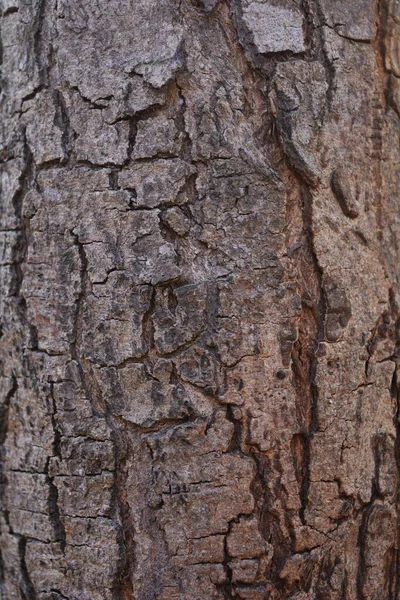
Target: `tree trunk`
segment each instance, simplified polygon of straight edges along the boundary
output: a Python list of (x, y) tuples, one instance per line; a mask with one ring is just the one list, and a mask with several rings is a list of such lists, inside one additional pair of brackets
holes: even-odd
[(397, 366), (400, 358), (399, 211), (400, 153), (400, 0), (2, 0), (1, 279), (1, 549), (0, 587), (2, 600), (394, 600), (400, 598), (398, 501), (400, 469)]

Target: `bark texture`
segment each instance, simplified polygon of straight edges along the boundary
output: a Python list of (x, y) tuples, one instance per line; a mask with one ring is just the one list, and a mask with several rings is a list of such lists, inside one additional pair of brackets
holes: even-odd
[(400, 152), (400, 0), (2, 0), (2, 34), (0, 287), (1, 344), (1, 599), (6, 600), (390, 600), (400, 599), (398, 494), (400, 463), (397, 366), (400, 359), (399, 210)]

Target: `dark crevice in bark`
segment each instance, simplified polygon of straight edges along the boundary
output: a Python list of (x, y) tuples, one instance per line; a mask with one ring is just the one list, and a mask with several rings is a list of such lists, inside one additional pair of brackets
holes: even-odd
[(114, 170), (111, 170), (109, 174), (109, 181), (110, 189), (114, 191), (116, 191), (120, 189), (120, 188), (118, 184), (118, 171)]
[(76, 304), (76, 312), (72, 340), (70, 345), (72, 358), (77, 362), (83, 388), (95, 414), (103, 417), (111, 429), (111, 438), (113, 442), (115, 467), (111, 503), (113, 510), (113, 519), (118, 525), (118, 541), (120, 549), (120, 556), (116, 569), (112, 591), (115, 600), (129, 600), (132, 595), (131, 575), (134, 562), (134, 529), (131, 521), (129, 504), (125, 494), (124, 483), (126, 476), (124, 468), (126, 457), (126, 442), (124, 432), (115, 417), (111, 414), (107, 403), (103, 401), (102, 394), (98, 382), (90, 364), (81, 354), (83, 319), (83, 312), (90, 282), (88, 272), (88, 262), (84, 247), (77, 234), (71, 232), (79, 252), (81, 267), (81, 287)]
[(137, 120), (133, 118), (132, 117), (129, 121), (129, 131), (128, 138), (127, 159), (129, 163), (132, 159), (132, 157), (136, 141), (137, 133)]
[[(96, 110), (100, 110), (108, 107), (108, 101), (114, 98), (112, 95), (101, 98), (97, 98), (96, 101), (93, 101), (89, 98), (83, 95), (78, 86), (70, 86), (70, 89), (77, 92), (82, 101), (86, 104), (90, 106), (90, 108)], [(103, 102), (100, 101), (103, 100)]]
[(319, 343), (323, 341), (325, 337), (325, 318), (327, 310), (325, 294), (323, 284), (323, 272), (319, 264), (314, 244), (313, 213), (313, 201), (311, 193), (307, 190), (303, 188), (302, 193), (304, 228), (305, 235), (309, 248), (308, 250), (311, 257), (312, 266), (313, 266), (318, 293), (318, 297), (313, 308), (313, 312), (316, 325), (316, 332), (314, 340), (314, 352), (310, 366), (310, 384), (311, 390), (315, 403), (313, 410), (311, 423), (314, 431), (318, 429), (318, 391), (315, 379), (317, 363), (318, 360), (314, 353), (318, 350)]
[(80, 263), (80, 289), (75, 304), (75, 316), (70, 345), (70, 352), (72, 357), (76, 362), (78, 364), (83, 386), (85, 382), (84, 372), (80, 352), (80, 348), (82, 339), (83, 312), (89, 283), (88, 272), (88, 263), (85, 251), (84, 246), (79, 240), (79, 236), (71, 230), (70, 232), (78, 251)]
[(49, 591), (53, 594), (55, 594), (62, 600), (70, 600), (69, 597), (68, 597), (63, 594), (58, 590), (53, 588)]
[(397, 404), (397, 409), (395, 417), (396, 437), (395, 455), (398, 474), (397, 482), (396, 497), (397, 519), (397, 546), (395, 562), (395, 574), (394, 582), (395, 592), (394, 597), (399, 599), (400, 589), (400, 487), (399, 483), (400, 477), (400, 397), (399, 388), (397, 380), (397, 373), (396, 376), (395, 382), (396, 390), (396, 394), (395, 396)]
[(19, 8), (16, 6), (12, 6), (8, 8), (1, 12), (1, 17), (3, 17), (3, 18), (9, 15), (14, 13), (19, 12)]
[(176, 84), (180, 108), (175, 119), (176, 126), (182, 137), (182, 141), (180, 153), (179, 152), (181, 160), (185, 161), (192, 165), (196, 168), (196, 172), (189, 176), (181, 192), (182, 197), (187, 197), (187, 202), (184, 206), (180, 207), (191, 220), (192, 216), (190, 207), (191, 205), (195, 206), (199, 201), (198, 192), (196, 186), (197, 179), (198, 177), (197, 166), (193, 159), (192, 152), (192, 141), (189, 134), (186, 129), (185, 117), (186, 112), (185, 86), (187, 83), (184, 72), (176, 81)]
[(86, 168), (90, 169), (94, 171), (102, 171), (105, 169), (116, 169), (120, 170), (124, 168), (123, 167), (128, 165), (128, 159), (121, 165), (111, 162), (97, 163), (86, 159), (82, 159), (76, 160), (70, 158), (68, 162), (63, 159), (54, 159), (43, 162), (37, 165), (37, 171), (45, 171), (61, 169), (68, 168)]
[(46, 21), (45, 22), (47, 4), (47, 0), (39, 0), (36, 13), (34, 20), (33, 50), (38, 70), (40, 83), (43, 85), (48, 85), (46, 67), (43, 63), (43, 38), (42, 31)]
[(13, 375), (10, 388), (9, 389), (0, 408), (0, 506), (4, 507), (4, 493), (6, 484), (7, 484), (4, 466), (5, 462), (5, 450), (4, 445), (7, 437), (9, 422), (9, 411), (12, 400), (15, 396), (18, 390), (18, 385), (17, 378)]
[(385, 114), (388, 108), (392, 103), (390, 84), (390, 75), (386, 68), (386, 41), (388, 36), (389, 8), (389, 4), (388, 0), (378, 0), (376, 11), (376, 26), (377, 30), (376, 37), (374, 44), (376, 63), (381, 80), (380, 85), (377, 90), (373, 105), (374, 110), (373, 114), (372, 131), (370, 142), (370, 156), (374, 161), (373, 165), (374, 177), (376, 181), (375, 201), (377, 228), (377, 237), (380, 242), (383, 238), (383, 206), (382, 189), (383, 185), (382, 162), (384, 160), (382, 136), (383, 134)]
[(315, 35), (317, 56), (323, 65), (325, 70), (328, 87), (326, 93), (325, 120), (331, 111), (336, 90), (336, 69), (329, 55), (324, 36), (323, 28), (326, 22), (325, 16), (321, 5), (320, 0), (304, 0), (307, 2), (311, 2), (312, 9), (315, 14)]
[(304, 32), (305, 44), (307, 48), (306, 54), (308, 58), (315, 58), (321, 49), (321, 38), (319, 34), (316, 35), (315, 28), (316, 30), (315, 17), (313, 11), (310, 4), (310, 0), (300, 0), (300, 8), (304, 15)]
[(41, 84), (40, 84), (31, 92), (23, 97), (21, 100), (21, 105), (25, 102), (35, 99), (45, 88), (45, 86)]
[(55, 113), (55, 123), (61, 131), (61, 143), (64, 156), (61, 164), (69, 160), (72, 149), (73, 142), (76, 136), (71, 129), (67, 106), (63, 95), (60, 90), (54, 90), (54, 102), (56, 110)]
[(50, 393), (52, 401), (52, 412), (51, 417), (54, 434), (53, 449), (54, 455), (61, 458), (61, 434), (58, 427), (56, 419), (57, 409), (56, 403), (54, 395), (54, 383), (50, 381)]
[[(127, 153), (127, 159), (124, 165), (128, 165), (132, 161), (136, 140), (138, 127), (138, 123), (144, 121), (154, 118), (162, 113), (163, 107), (157, 104), (155, 104), (145, 109), (138, 111), (133, 115), (129, 112), (123, 114), (117, 119), (108, 124), (113, 125), (118, 122), (128, 120), (129, 124), (128, 146)], [(127, 98), (131, 90), (131, 86), (128, 84), (127, 93)], [(155, 157), (143, 158), (144, 161), (151, 160)]]
[(114, 596), (115, 600), (131, 600), (133, 596), (134, 590), (132, 580), (132, 574), (135, 564), (135, 554), (134, 529), (131, 524), (130, 509), (129, 504), (121, 504), (120, 509), (121, 522), (122, 526), (120, 535), (121, 535), (120, 543), (121, 553), (121, 566), (117, 566), (114, 588)]
[(143, 314), (142, 327), (143, 344), (146, 351), (146, 355), (153, 350), (155, 344), (154, 335), (154, 328), (153, 315), (155, 310), (156, 296), (155, 287), (151, 287), (151, 292), (148, 310)]
[[(392, 557), (387, 564), (388, 572), (385, 578), (388, 587), (387, 591), (389, 600), (397, 598), (400, 590), (400, 576), (399, 572), (400, 556), (400, 545), (399, 493), (400, 467), (400, 441), (398, 371), (399, 337), (398, 309), (393, 297), (392, 289), (390, 292), (390, 303), (394, 325), (395, 347), (392, 355), (389, 359), (396, 363), (391, 383), (390, 393), (396, 407), (394, 418), (394, 423), (396, 431), (395, 448), (395, 457), (397, 468), (397, 478), (395, 496), (397, 515), (397, 542), (392, 551)], [(361, 510), (361, 522), (359, 527), (358, 540), (359, 556), (357, 578), (357, 600), (364, 600), (368, 597), (365, 592), (368, 567), (365, 554), (368, 537), (368, 524), (373, 511), (377, 508), (376, 501), (385, 502), (385, 495), (380, 486), (380, 472), (386, 440), (384, 434), (376, 434), (372, 439), (372, 448), (374, 459), (374, 476), (371, 483), (371, 499)], [(390, 327), (390, 317), (385, 313), (381, 324), (377, 323), (368, 346), (368, 352), (369, 356), (366, 367), (366, 375), (368, 375), (368, 366), (374, 352), (378, 336), (393, 336), (393, 327)]]
[[(148, 562), (151, 568), (147, 570), (147, 577), (138, 587), (134, 586), (134, 591), (144, 598), (150, 598), (157, 597), (161, 590), (163, 578), (169, 564), (169, 560), (171, 556), (168, 549), (165, 532), (158, 519), (158, 512), (163, 505), (164, 501), (161, 497), (144, 500), (144, 505), (141, 512), (140, 527), (148, 535), (152, 542), (148, 555)], [(146, 442), (146, 449), (149, 453), (149, 456), (153, 459), (153, 451)], [(135, 438), (132, 440), (133, 444), (138, 444), (137, 448), (139, 448), (140, 441), (135, 433)], [(130, 557), (132, 567), (136, 565), (136, 557)], [(156, 477), (153, 464), (151, 467), (151, 478)], [(179, 501), (184, 502), (183, 496), (179, 496)], [(145, 450), (142, 445), (142, 451), (145, 452)], [(134, 544), (134, 538), (131, 543)]]
[(323, 274), (318, 262), (313, 242), (312, 204), (313, 200), (310, 191), (306, 188), (302, 187), (300, 192), (303, 218), (303, 237), (308, 267), (312, 267), (312, 271), (307, 270), (305, 274), (303, 296), (305, 291), (307, 298), (307, 302), (303, 304), (303, 312), (299, 330), (299, 337), (293, 346), (291, 367), (293, 372), (295, 388), (299, 401), (299, 421), (304, 430), (297, 438), (298, 442), (295, 451), (301, 506), (299, 514), (302, 523), (306, 524), (305, 514), (308, 504), (308, 499), (310, 484), (310, 468), (312, 440), (319, 427), (318, 422), (318, 413), (319, 391), (316, 381), (318, 362), (318, 351), (320, 343), (325, 339), (325, 327), (326, 301), (323, 286)]
[(37, 600), (36, 592), (29, 575), (28, 569), (26, 563), (26, 549), (27, 541), (25, 537), (20, 537), (18, 545), (19, 555), (20, 561), (20, 565), (22, 580), (20, 586), (20, 592), (23, 600)]
[(55, 538), (60, 544), (61, 550), (65, 552), (66, 542), (66, 534), (64, 524), (61, 516), (59, 507), (58, 502), (58, 490), (56, 484), (55, 486), (54, 477), (50, 477), (48, 474), (49, 463), (47, 463), (46, 468), (47, 475), (46, 480), (49, 488), (48, 501), (49, 513), (50, 519), (53, 525), (54, 530)]
[[(279, 163), (279, 145), (290, 160), (292, 168), (297, 174), (295, 178), (304, 180), (299, 182), (303, 221), (303, 242), (306, 247), (307, 272), (305, 276), (305, 293), (310, 291), (307, 287), (316, 288), (315, 297), (311, 297), (311, 306), (303, 305), (303, 318), (307, 323), (294, 346), (292, 357), (292, 365), (297, 393), (303, 414), (302, 418), (304, 430), (298, 437), (300, 453), (297, 472), (299, 480), (301, 507), (299, 514), (301, 520), (305, 525), (305, 512), (307, 508), (310, 483), (311, 444), (314, 435), (318, 430), (318, 388), (316, 381), (318, 360), (317, 353), (319, 345), (325, 338), (325, 325), (326, 303), (322, 280), (323, 276), (317, 257), (313, 242), (312, 206), (313, 200), (309, 187), (317, 187), (318, 181), (315, 175), (304, 162), (291, 140), (292, 136), (290, 124), (286, 118), (281, 125), (281, 141), (274, 139), (278, 148), (269, 152), (275, 155), (275, 164)], [(256, 487), (265, 489), (262, 505), (261, 527), (266, 540), (274, 535), (274, 547), (279, 549), (273, 560), (271, 575), (274, 582), (280, 581), (279, 572), (284, 556), (290, 555), (292, 549), (287, 544), (278, 522), (275, 523), (274, 510), (268, 507), (273, 501), (266, 487), (267, 478), (262, 479), (265, 468), (265, 458), (255, 452), (250, 452), (256, 462), (259, 475), (259, 482)], [(319, 59), (325, 67), (328, 89), (326, 97), (325, 116), (329, 112), (333, 99), (335, 88), (335, 70), (328, 56), (321, 27), (323, 16), (320, 6), (311, 8), (308, 2), (303, 2), (303, 9), (307, 21), (308, 45), (310, 58)], [(245, 33), (240, 30), (241, 17), (239, 4), (234, 2), (231, 12), (232, 18), (235, 22), (232, 28), (236, 33), (235, 41), (229, 40), (230, 44), (235, 44), (243, 57), (248, 69), (257, 77), (259, 72), (263, 79), (263, 87), (266, 87), (264, 105), (268, 106), (268, 95), (276, 62), (282, 59), (279, 54), (260, 57), (249, 43)], [(293, 542), (294, 534), (290, 516), (285, 509), (286, 525)], [(270, 80), (265, 83), (265, 73), (268, 73)], [(241, 38), (246, 39), (245, 50)], [(271, 467), (271, 473), (275, 473), (275, 467)], [(274, 140), (268, 139), (269, 147)], [(299, 60), (299, 54), (292, 58)], [(250, 57), (244, 56), (250, 53)]]
[[(0, 597), (2, 600), (6, 600), (5, 577), (5, 565), (3, 555), (1, 548), (0, 549)], [(0, 537), (2, 533), (1, 529), (1, 525), (0, 527)]]
[(235, 521), (231, 521), (228, 526), (228, 530), (224, 538), (224, 559), (222, 563), (224, 567), (226, 576), (226, 582), (218, 587), (222, 593), (225, 600), (240, 600), (236, 594), (234, 588), (232, 580), (233, 580), (233, 574), (232, 569), (230, 565), (231, 558), (228, 551), (228, 537), (232, 530), (232, 526)]
[[(4, 505), (4, 497), (5, 487), (7, 483), (4, 466), (5, 462), (5, 454), (4, 445), (6, 440), (8, 429), (8, 420), (9, 410), (12, 399), (16, 394), (18, 389), (18, 383), (16, 378), (13, 374), (11, 386), (4, 399), (3, 403), (0, 408), (0, 506), (3, 514), (4, 520), (10, 532), (11, 530), (7, 511)], [(2, 599), (3, 587), (5, 583), (5, 566), (2, 552), (0, 547), (0, 594)], [(5, 595), (3, 600), (6, 600)], [(1, 526), (0, 528), (0, 535), (1, 533)]]
[(357, 584), (357, 600), (366, 600), (364, 589), (367, 567), (365, 553), (365, 548), (368, 537), (368, 524), (371, 513), (373, 509), (374, 500), (373, 498), (369, 504), (363, 509), (360, 526), (359, 525), (358, 541), (359, 555), (358, 559)]
[[(10, 282), (9, 295), (12, 302), (10, 313), (14, 313), (27, 338), (23, 336), (13, 350), (18, 354), (23, 352), (27, 347), (33, 349), (37, 344), (37, 336), (35, 327), (29, 323), (27, 316), (27, 306), (25, 298), (21, 293), (24, 275), (22, 267), (26, 257), (29, 240), (29, 218), (25, 217), (23, 211), (23, 206), (25, 195), (34, 185), (34, 179), (35, 167), (32, 154), (26, 140), (25, 130), (20, 130), (22, 144), (22, 153), (23, 166), (18, 182), (18, 187), (11, 200), (15, 217), (18, 221), (16, 242), (12, 250), (11, 280)], [(35, 591), (29, 576), (25, 560), (26, 538), (20, 537), (18, 544), (19, 560), (19, 569), (21, 578), (20, 593), (23, 600), (36, 600)], [(6, 482), (3, 471), (4, 466), (4, 444), (7, 434), (7, 418), (10, 404), (18, 389), (16, 376), (14, 374), (11, 388), (5, 399), (2, 409), (1, 421), (1, 496), (3, 497), (4, 489)], [(9, 521), (7, 508), (3, 507), (3, 515), (9, 531), (13, 534)], [(29, 358), (24, 361), (28, 364)]]
[(23, 133), (24, 146), (23, 147), (23, 156), (24, 164), (22, 172), (19, 179), (19, 187), (12, 200), (15, 215), (19, 222), (19, 233), (16, 244), (13, 250), (14, 270), (10, 293), (14, 296), (20, 308), (20, 316), (25, 323), (26, 301), (20, 294), (23, 279), (22, 264), (25, 258), (27, 250), (27, 233), (28, 221), (23, 215), (23, 202), (26, 194), (32, 184), (34, 176), (34, 166), (33, 157), (25, 137), (25, 133)]
[(376, 9), (376, 38), (374, 42), (375, 51), (377, 64), (381, 75), (383, 87), (383, 97), (385, 101), (386, 108), (392, 106), (392, 102), (390, 86), (390, 71), (388, 71), (386, 67), (387, 57), (387, 51), (386, 44), (388, 33), (388, 29), (390, 17), (390, 0), (377, 0)]
[(11, 385), (9, 389), (0, 408), (0, 446), (3, 446), (6, 440), (8, 429), (8, 418), (11, 401), (17, 392), (18, 388), (18, 383), (14, 374), (11, 380)]
[[(280, 481), (283, 473), (278, 457), (268, 457), (254, 451), (252, 455), (256, 464), (256, 474), (252, 484), (252, 490), (256, 503), (256, 514), (258, 514), (260, 532), (264, 540), (274, 548), (274, 553), (270, 564), (265, 575), (266, 579), (274, 582), (278, 589), (283, 589), (283, 580), (278, 576), (286, 559), (291, 555), (294, 538), (294, 532), (290, 514), (286, 509), (286, 494), (280, 487)], [(282, 526), (277, 508), (277, 503), (284, 507), (285, 520), (286, 532)]]
[(112, 503), (115, 508), (115, 518), (119, 521), (118, 534), (118, 542), (120, 550), (120, 554), (119, 559), (114, 577), (113, 592), (113, 598), (116, 600), (131, 600), (134, 592), (132, 580), (131, 578), (136, 564), (134, 535), (135, 531), (133, 521), (131, 515), (131, 509), (125, 487), (125, 482), (128, 474), (128, 470), (126, 461), (127, 451), (127, 442), (118, 426), (113, 424), (113, 432), (112, 436), (114, 444), (115, 476)]
[(308, 503), (308, 498), (310, 483), (310, 462), (311, 458), (310, 445), (310, 434), (297, 434), (292, 441), (299, 440), (295, 444), (298, 448), (293, 450), (296, 477), (299, 487), (299, 492), (301, 507), (299, 511), (299, 516), (303, 525), (306, 524), (305, 513)]
[(380, 485), (380, 472), (382, 464), (383, 454), (385, 450), (386, 437), (385, 434), (378, 434), (373, 435), (372, 442), (372, 448), (374, 460), (374, 477), (372, 483), (372, 490), (371, 494), (374, 499), (384, 500), (384, 495), (382, 492)]
[[(55, 538), (60, 544), (61, 550), (65, 552), (66, 542), (66, 533), (63, 520), (61, 516), (58, 501), (58, 490), (54, 480), (54, 476), (50, 476), (49, 472), (50, 468), (50, 456), (47, 460), (45, 469), (46, 477), (46, 481), (49, 487), (48, 503), (50, 519), (53, 525)], [(61, 434), (58, 427), (56, 419), (57, 408), (54, 393), (54, 384), (50, 382), (50, 391), (52, 402), (52, 409), (51, 418), (54, 435), (53, 446), (54, 457), (56, 457), (61, 460), (62, 459), (61, 446)]]
[[(7, 83), (6, 78), (2, 75), (3, 68), (1, 72), (0, 70), (0, 88), (3, 93), (5, 93), (7, 89)], [(6, 161), (8, 157), (7, 154), (8, 154), (6, 150), (4, 149), (3, 145), (3, 141), (2, 139), (2, 143), (0, 155), (0, 164)], [(0, 66), (3, 65), (4, 48), (2, 36), (0, 34)], [(3, 15), (0, 16), (3, 17)]]
[[(242, 453), (242, 424), (239, 420), (235, 418), (233, 409), (231, 405), (228, 405), (226, 409), (226, 416), (227, 420), (231, 422), (233, 426), (233, 433), (230, 445), (227, 452), (237, 452)], [(208, 423), (208, 427), (211, 427), (213, 423), (213, 419)]]
[(279, 135), (282, 148), (284, 153), (290, 164), (291, 168), (299, 178), (303, 180), (304, 184), (312, 188), (316, 188), (319, 183), (319, 175), (307, 162), (298, 148), (293, 138), (293, 134), (291, 120), (291, 111), (284, 108), (288, 105), (286, 96), (283, 92), (277, 91), (276, 95), (279, 101), (279, 107), (276, 107), (276, 113), (275, 120), (277, 131)]
[(186, 113), (186, 101), (184, 93), (184, 86), (186, 83), (185, 77), (186, 73), (183, 73), (181, 77), (182, 79), (182, 83), (180, 83), (180, 78), (176, 79), (176, 84), (180, 109), (177, 113), (175, 120), (176, 125), (182, 136), (183, 140), (180, 155), (182, 159), (190, 163), (193, 163), (192, 158), (192, 142), (188, 133), (186, 129), (185, 117)]
[(393, 562), (393, 600), (398, 599), (400, 595), (400, 392), (399, 375), (400, 353), (400, 324), (399, 311), (392, 288), (391, 288), (389, 297), (390, 301), (392, 317), (395, 323), (395, 347), (392, 359), (395, 365), (390, 391), (392, 399), (395, 405), (394, 424), (396, 433), (395, 444), (395, 458), (397, 470), (397, 477), (395, 493), (395, 498), (397, 517), (397, 526), (396, 539), (397, 545)]

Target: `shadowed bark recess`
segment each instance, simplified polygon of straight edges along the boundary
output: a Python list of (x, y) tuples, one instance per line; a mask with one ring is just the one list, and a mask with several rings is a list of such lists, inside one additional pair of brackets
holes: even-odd
[(400, 1), (391, 0), (1, 0), (0, 243), (0, 600), (400, 600), (399, 559), (399, 469), (400, 211)]

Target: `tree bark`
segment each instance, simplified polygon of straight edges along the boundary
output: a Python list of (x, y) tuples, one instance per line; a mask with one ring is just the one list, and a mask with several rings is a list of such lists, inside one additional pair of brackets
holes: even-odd
[(0, 272), (1, 362), (1, 599), (6, 600), (396, 600), (400, 599), (398, 502), (400, 463), (397, 366), (400, 358), (400, 212), (400, 1), (392, 0), (2, 0), (2, 79)]

